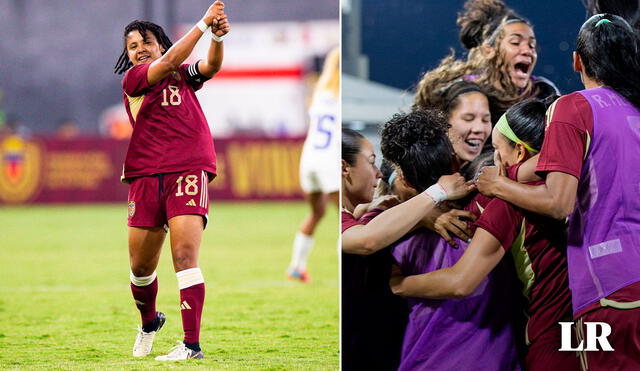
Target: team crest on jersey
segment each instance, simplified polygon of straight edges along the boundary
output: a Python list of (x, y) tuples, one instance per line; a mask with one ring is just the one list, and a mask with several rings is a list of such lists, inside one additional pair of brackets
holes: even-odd
[(136, 210), (135, 207), (135, 201), (129, 201), (128, 206), (128, 214), (129, 218), (132, 218), (134, 215)]
[(171, 74), (174, 79), (178, 81), (181, 81), (181, 77), (179, 72), (177, 71), (173, 71), (172, 74)]
[(28, 200), (34, 195), (38, 188), (41, 168), (41, 152), (40, 148), (36, 143), (25, 141), (17, 136), (9, 136), (0, 143), (0, 200), (7, 202), (22, 202)]

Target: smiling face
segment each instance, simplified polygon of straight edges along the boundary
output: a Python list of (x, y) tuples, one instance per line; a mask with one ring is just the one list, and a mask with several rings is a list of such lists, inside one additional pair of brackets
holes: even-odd
[(454, 109), (450, 112), (448, 121), (451, 126), (448, 132), (448, 136), (453, 146), (454, 152), (461, 162), (471, 161), (477, 157), (481, 152), (484, 145), (491, 132), (491, 120), (488, 100), (486, 96), (479, 92), (470, 92), (460, 95), (456, 98), (458, 102)]
[(152, 31), (147, 31), (147, 37), (146, 42), (138, 30), (133, 30), (126, 35), (126, 42), (127, 54), (131, 62), (135, 65), (150, 63), (161, 57), (164, 50), (160, 45)]
[(343, 159), (343, 193), (349, 200), (353, 207), (359, 204), (371, 202), (377, 184), (377, 180), (383, 176), (375, 163), (376, 157), (373, 147), (368, 140), (361, 138), (360, 141), (361, 149), (355, 157), (355, 165), (350, 165), (346, 164)]
[(537, 60), (536, 43), (535, 36), (531, 27), (525, 23), (520, 22), (516, 22), (505, 25), (503, 32), (504, 36), (499, 45), (500, 52), (505, 61), (507, 71), (513, 83), (520, 88), (525, 88), (529, 82), (531, 74), (535, 66)]

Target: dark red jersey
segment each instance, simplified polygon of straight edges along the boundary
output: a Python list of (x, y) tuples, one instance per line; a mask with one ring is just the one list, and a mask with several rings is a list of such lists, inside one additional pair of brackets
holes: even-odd
[(160, 173), (168, 173), (191, 170), (204, 170), (209, 173), (209, 179), (213, 179), (216, 173), (216, 157), (211, 132), (195, 93), (203, 85), (191, 79), (187, 71), (190, 66), (186, 64), (181, 65), (178, 69), (150, 87), (147, 80), (147, 73), (150, 63), (132, 67), (126, 72), (122, 81), (124, 102), (133, 130), (124, 165), (123, 180)]
[(590, 140), (593, 136), (593, 116), (591, 107), (587, 100), (580, 93), (573, 93), (560, 98), (550, 106), (547, 113), (545, 137), (536, 168), (536, 172), (544, 177), (546, 173), (554, 171), (566, 173), (580, 179), (583, 162), (589, 149)]
[[(498, 198), (493, 198), (485, 208), (480, 217), (475, 223), (477, 228), (482, 228), (495, 237), (506, 251), (512, 253), (517, 273), (523, 285), (523, 292), (528, 302), (526, 312), (529, 319), (527, 326), (527, 342), (530, 343), (561, 320), (571, 317), (571, 298), (568, 281), (566, 250), (566, 229), (563, 222), (524, 211)], [(515, 179), (519, 164), (508, 169), (509, 177)], [(532, 182), (528, 184), (540, 184), (544, 182)]]

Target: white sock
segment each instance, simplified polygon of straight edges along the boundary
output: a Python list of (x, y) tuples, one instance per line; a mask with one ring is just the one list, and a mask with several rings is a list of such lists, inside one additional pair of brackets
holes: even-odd
[(179, 289), (181, 290), (204, 282), (203, 276), (201, 272), (200, 268), (190, 268), (177, 272), (176, 274), (178, 282)]
[(130, 280), (135, 286), (142, 287), (150, 285), (155, 279), (157, 277), (156, 272), (155, 270), (151, 275), (147, 276), (137, 277), (132, 273), (134, 272), (130, 272)]
[(306, 270), (308, 256), (313, 246), (313, 237), (304, 234), (299, 231), (295, 236), (291, 262), (290, 267), (298, 270), (302, 271)]

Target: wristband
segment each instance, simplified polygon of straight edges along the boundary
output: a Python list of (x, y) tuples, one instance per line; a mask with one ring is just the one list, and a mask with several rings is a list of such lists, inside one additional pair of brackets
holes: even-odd
[(214, 33), (212, 31), (212, 39), (217, 42), (222, 42), (224, 37), (224, 35), (222, 36), (218, 36)]
[(203, 20), (201, 20), (196, 24), (196, 28), (197, 27), (204, 33), (209, 27)]
[(446, 200), (448, 195), (444, 189), (440, 184), (436, 183), (423, 192), (423, 193), (431, 198), (434, 202), (437, 207), (442, 201)]

